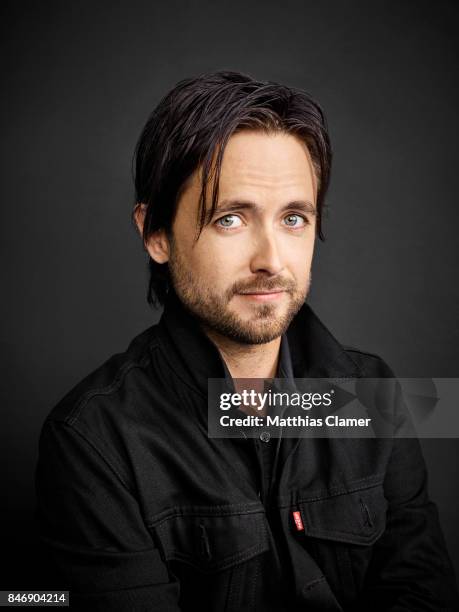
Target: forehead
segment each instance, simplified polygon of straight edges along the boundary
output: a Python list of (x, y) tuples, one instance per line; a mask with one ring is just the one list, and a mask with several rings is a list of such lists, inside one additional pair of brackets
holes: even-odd
[[(248, 130), (236, 133), (229, 139), (223, 154), (219, 183), (219, 202), (229, 199), (254, 202), (261, 207), (274, 210), (290, 201), (306, 200), (315, 204), (317, 191), (317, 182), (310, 154), (305, 144), (297, 137), (284, 133), (269, 133)], [(180, 197), (174, 221), (175, 226), (182, 223), (197, 224), (200, 197), (202, 185), (202, 167), (192, 174)], [(207, 186), (207, 210), (209, 210), (210, 195), (213, 187), (213, 179)]]
[(229, 140), (224, 151), (221, 168), (219, 187), (220, 200), (233, 194), (237, 191), (241, 197), (246, 193), (257, 192), (273, 196), (286, 197), (294, 193), (314, 199), (316, 187), (316, 181), (310, 155), (305, 143), (295, 136), (282, 132), (267, 133), (258, 131), (242, 131), (233, 135)]

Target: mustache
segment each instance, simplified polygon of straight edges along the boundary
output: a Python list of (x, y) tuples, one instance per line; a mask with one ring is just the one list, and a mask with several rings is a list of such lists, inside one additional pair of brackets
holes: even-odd
[(249, 281), (239, 281), (235, 282), (228, 292), (228, 297), (231, 297), (236, 294), (241, 293), (250, 293), (270, 291), (275, 291), (275, 290), (291, 292), (296, 289), (296, 284), (294, 280), (280, 277), (275, 278), (261, 278)]

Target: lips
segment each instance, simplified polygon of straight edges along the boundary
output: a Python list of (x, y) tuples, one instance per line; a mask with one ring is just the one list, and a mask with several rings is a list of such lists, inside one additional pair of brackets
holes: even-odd
[(255, 302), (264, 302), (275, 301), (279, 299), (284, 295), (285, 291), (284, 289), (278, 289), (276, 290), (263, 291), (251, 292), (242, 292), (238, 294), (242, 297), (244, 297), (248, 300)]
[(278, 293), (285, 291), (285, 289), (273, 289), (275, 290), (263, 291), (255, 291), (245, 292), (241, 292), (242, 295), (266, 295)]

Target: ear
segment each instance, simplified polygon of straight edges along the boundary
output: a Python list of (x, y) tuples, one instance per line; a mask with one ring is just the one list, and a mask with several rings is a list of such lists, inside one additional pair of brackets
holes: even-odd
[[(166, 263), (169, 259), (170, 247), (168, 238), (164, 229), (158, 229), (150, 235), (144, 245), (150, 256), (154, 261), (160, 264)], [(145, 216), (147, 205), (139, 202), (134, 209), (134, 218), (140, 235), (143, 240), (143, 231)]]

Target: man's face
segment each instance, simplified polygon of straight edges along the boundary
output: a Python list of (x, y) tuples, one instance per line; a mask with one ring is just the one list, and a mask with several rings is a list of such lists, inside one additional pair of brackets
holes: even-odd
[(178, 296), (185, 305), (200, 321), (203, 327), (240, 343), (257, 344), (269, 342), (284, 333), (303, 303), (308, 293), (315, 235), (316, 180), (310, 156), (305, 145), (296, 137), (282, 133), (268, 134), (256, 131), (241, 131), (231, 137), (226, 147), (222, 162), (217, 210), (196, 241), (198, 210), (201, 182), (200, 174), (196, 172), (180, 200), (172, 229), (169, 257), (169, 267), (173, 285)]

